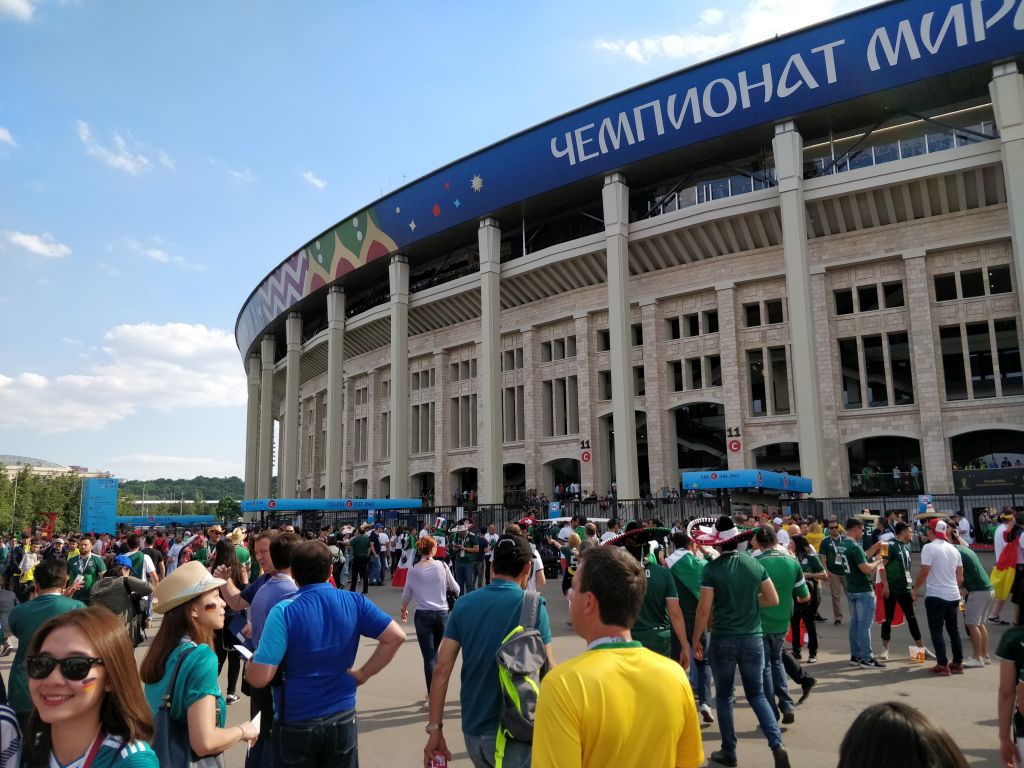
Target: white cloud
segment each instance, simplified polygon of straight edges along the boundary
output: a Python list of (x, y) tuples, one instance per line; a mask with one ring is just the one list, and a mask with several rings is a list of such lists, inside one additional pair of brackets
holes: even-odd
[(700, 16), (700, 26), (722, 26), (723, 32), (711, 36), (695, 28), (682, 30), (677, 33), (633, 39), (597, 40), (594, 44), (595, 49), (615, 55), (625, 56), (641, 64), (663, 59), (697, 62), (783, 34), (874, 3), (877, 0), (824, 0), (811, 4), (803, 0), (751, 0), (739, 13), (728, 17), (718, 9), (706, 9)]
[(101, 429), (112, 422), (124, 420), (147, 408), (165, 411), (200, 408), (236, 408), (246, 401), (246, 380), (232, 334), (227, 331), (182, 323), (156, 324), (119, 325), (105, 334), (102, 349), (92, 356), (93, 364), (84, 370), (48, 378), (32, 372), (0, 376), (0, 429), (23, 429), (42, 434)]
[[(0, 143), (8, 144), (13, 147), (17, 147), (18, 146), (11, 133), (7, 128), (0, 126)], [(0, 0), (1, 4), (4, 0)]]
[(327, 183), (325, 180), (318, 178), (310, 169), (301, 174), (303, 179), (312, 186), (319, 190), (325, 189)]
[[(105, 467), (119, 478), (147, 480), (166, 477), (224, 476), (238, 475), (239, 471), (238, 463), (234, 461), (208, 457), (191, 457), (138, 453), (110, 458)], [(186, 498), (186, 503), (192, 499)]]
[(158, 158), (161, 165), (169, 170), (174, 171), (176, 170), (176, 161), (165, 152), (163, 150), (159, 150), (158, 154)]
[(5, 16), (9, 16), (21, 21), (30, 21), (34, 14), (35, 6), (39, 0), (0, 0), (0, 17)]
[(207, 158), (208, 162), (226, 173), (235, 180), (242, 183), (252, 183), (255, 179), (254, 175), (250, 169), (238, 170), (231, 167), (222, 161), (212, 158)]
[(154, 242), (163, 247), (148, 246), (131, 239), (125, 241), (131, 250), (155, 262), (176, 266), (190, 271), (205, 271), (205, 266), (191, 262), (180, 256), (169, 253), (166, 248), (167, 243), (158, 237), (153, 237)]
[(150, 160), (140, 153), (130, 150), (126, 140), (118, 133), (114, 133), (114, 150), (99, 144), (93, 136), (90, 127), (86, 122), (80, 120), (75, 122), (75, 129), (89, 156), (96, 157), (111, 167), (125, 172), (133, 176), (138, 176), (152, 169), (152, 164)]
[(70, 255), (72, 251), (70, 247), (57, 241), (53, 236), (48, 233), (36, 235), (15, 231), (4, 231), (2, 236), (11, 244), (19, 247), (35, 255), (55, 259)]

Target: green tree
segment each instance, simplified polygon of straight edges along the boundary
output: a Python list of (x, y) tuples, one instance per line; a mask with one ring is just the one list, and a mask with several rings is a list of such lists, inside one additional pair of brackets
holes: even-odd
[(218, 502), (215, 513), (219, 519), (229, 518), (233, 520), (237, 518), (241, 513), (241, 503), (231, 496), (223, 496)]
[(118, 516), (129, 516), (139, 514), (137, 505), (138, 499), (132, 493), (119, 492), (118, 496), (117, 511)]

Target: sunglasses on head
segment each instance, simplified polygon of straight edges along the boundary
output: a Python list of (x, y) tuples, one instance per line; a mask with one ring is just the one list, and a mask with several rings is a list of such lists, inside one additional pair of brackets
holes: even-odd
[(26, 658), (28, 676), (32, 679), (43, 680), (50, 676), (55, 668), (59, 665), (62, 676), (69, 681), (82, 681), (87, 677), (93, 665), (103, 665), (102, 659), (83, 656), (69, 656), (62, 659), (58, 659), (49, 654), (40, 654)]

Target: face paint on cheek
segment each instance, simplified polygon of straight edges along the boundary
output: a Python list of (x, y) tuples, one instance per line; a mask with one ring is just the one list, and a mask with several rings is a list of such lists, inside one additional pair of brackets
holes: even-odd
[(88, 678), (82, 682), (82, 687), (83, 691), (88, 691), (96, 687), (99, 678)]

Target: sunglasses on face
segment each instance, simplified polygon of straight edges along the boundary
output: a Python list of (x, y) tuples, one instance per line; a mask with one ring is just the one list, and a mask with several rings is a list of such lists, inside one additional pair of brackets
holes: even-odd
[(42, 680), (50, 676), (55, 668), (59, 665), (61, 674), (68, 681), (82, 681), (87, 677), (93, 665), (103, 665), (102, 659), (82, 656), (69, 656), (62, 659), (57, 659), (48, 653), (28, 657), (26, 661), (28, 675), (31, 679)]

